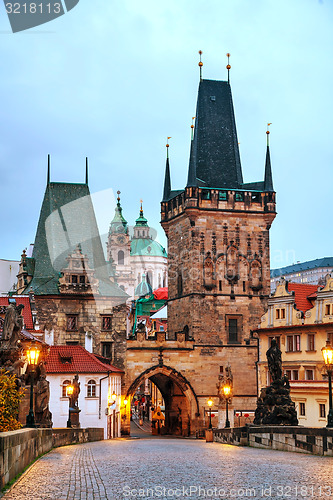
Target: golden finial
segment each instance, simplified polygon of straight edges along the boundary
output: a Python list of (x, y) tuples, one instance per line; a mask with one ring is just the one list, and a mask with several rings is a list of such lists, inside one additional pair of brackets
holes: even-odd
[(229, 63), (230, 53), (227, 53), (226, 55), (228, 59), (228, 63), (226, 67), (228, 71), (228, 82), (230, 85), (230, 77), (229, 72), (231, 68), (231, 65)]
[(118, 189), (117, 193), (118, 197), (117, 198), (118, 204), (120, 201), (120, 196), (119, 196), (121, 193)]
[(140, 201), (140, 215), (142, 218), (143, 214), (143, 206), (142, 203), (143, 205), (143, 201), (141, 198)]
[(270, 135), (269, 126), (273, 123), (267, 123), (267, 132), (266, 130), (267, 138), (267, 146), (269, 146), (269, 133)]
[(202, 51), (200, 50), (199, 49), (200, 60), (198, 64), (198, 65), (200, 69), (200, 81), (202, 81), (202, 68), (203, 64), (201, 60)]
[(195, 117), (196, 116), (192, 117), (191, 132), (191, 138), (193, 141), (194, 135), (194, 123)]
[(169, 145), (168, 141), (169, 143), (169, 139), (173, 138), (171, 137), (167, 137), (167, 142), (166, 146), (167, 150), (167, 158), (169, 158), (168, 151)]

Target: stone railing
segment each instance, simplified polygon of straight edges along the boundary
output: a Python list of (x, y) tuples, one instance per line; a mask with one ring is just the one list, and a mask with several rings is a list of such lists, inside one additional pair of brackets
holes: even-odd
[(308, 428), (300, 426), (248, 426), (244, 427), (227, 429), (213, 429), (214, 442), (242, 446), (248, 446), (275, 450), (299, 452), (307, 453), (317, 455), (333, 456), (333, 429), (321, 428)]
[(34, 460), (41, 455), (51, 450), (52, 448), (71, 444), (102, 440), (104, 439), (104, 428), (72, 429), (60, 428), (58, 429), (22, 429), (15, 431), (0, 433), (0, 490), (9, 482), (19, 474)]

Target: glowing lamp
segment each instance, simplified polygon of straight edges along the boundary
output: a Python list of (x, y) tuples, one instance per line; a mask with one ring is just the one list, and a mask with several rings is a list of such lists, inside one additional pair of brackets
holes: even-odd
[(322, 353), (327, 371), (332, 371), (333, 369), (333, 349), (330, 343), (330, 341), (326, 341), (326, 346), (322, 348)]
[(210, 397), (207, 402), (207, 405), (211, 408), (213, 404), (213, 401)]
[(37, 366), (40, 352), (38, 348), (36, 347), (30, 347), (27, 352), (26, 354), (28, 359), (28, 362), (30, 366)]

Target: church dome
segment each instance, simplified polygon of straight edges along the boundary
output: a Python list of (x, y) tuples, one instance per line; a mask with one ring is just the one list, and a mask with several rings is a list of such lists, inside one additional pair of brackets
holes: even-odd
[(157, 242), (149, 238), (136, 238), (131, 241), (131, 245), (130, 256), (146, 256), (163, 257), (167, 258), (167, 253), (164, 247)]
[(145, 274), (143, 274), (141, 283), (135, 288), (135, 296), (139, 296), (140, 297), (148, 295), (151, 295), (153, 292), (151, 285), (148, 283), (147, 283)]

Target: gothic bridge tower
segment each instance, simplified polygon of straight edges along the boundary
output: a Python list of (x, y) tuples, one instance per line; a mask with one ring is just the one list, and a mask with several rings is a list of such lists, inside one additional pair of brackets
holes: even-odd
[(254, 409), (257, 395), (256, 368), (258, 341), (252, 338), (251, 332), (260, 322), (270, 290), (269, 230), (276, 214), (270, 159), (268, 133), (264, 181), (244, 184), (239, 151), (230, 82), (200, 79), (194, 132), (191, 142), (187, 184), (184, 190), (171, 190), (169, 158), (167, 158), (163, 199), (161, 203), (161, 223), (168, 238), (168, 277), (169, 289), (168, 312), (168, 340), (176, 339), (180, 333), (185, 334), (187, 341), (193, 343), (193, 352), (187, 354), (180, 372), (189, 379), (202, 408), (206, 403), (207, 397), (216, 395), (216, 381), (229, 362), (233, 375), (233, 408), (244, 411)]

